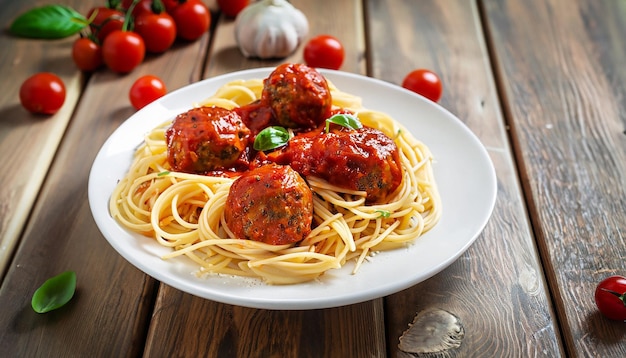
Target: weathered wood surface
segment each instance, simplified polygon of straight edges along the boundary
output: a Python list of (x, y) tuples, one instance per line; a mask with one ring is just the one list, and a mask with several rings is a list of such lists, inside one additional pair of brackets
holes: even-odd
[(610, 274), (626, 274), (626, 236), (626, 138), (624, 131), (626, 125), (625, 72), (626, 48), (623, 39), (626, 29), (626, 3), (620, 1), (560, 0), (534, 1), (484, 1), (484, 10), (490, 42), (494, 51), (493, 64), (500, 81), (504, 109), (508, 114), (515, 154), (539, 250), (543, 259), (547, 278), (557, 310), (569, 356), (625, 357), (624, 324), (606, 321), (596, 310), (593, 295), (597, 283)]
[[(105, 69), (87, 77), (78, 72), (70, 60), (71, 39), (51, 41), (23, 40), (0, 34), (0, 87), (6, 95), (0, 98), (0, 149), (6, 159), (0, 189), (0, 271), (4, 272), (0, 296), (0, 355), (5, 356), (399, 356), (411, 356), (398, 348), (399, 339), (417, 314), (440, 313), (458, 320), (464, 332), (459, 345), (437, 350), (439, 356), (626, 356), (622, 323), (610, 322), (597, 314), (592, 297), (596, 282), (611, 273), (625, 274), (624, 220), (626, 176), (625, 104), (626, 72), (622, 66), (626, 50), (621, 40), (626, 30), (626, 6), (621, 2), (581, 0), (520, 0), (446, 1), (374, 0), (320, 1), (292, 0), (310, 19), (310, 37), (324, 32), (337, 36), (347, 48), (343, 71), (365, 74), (397, 84), (413, 68), (431, 68), (441, 75), (445, 89), (440, 104), (461, 119), (484, 143), (497, 170), (498, 197), (493, 217), (473, 246), (448, 268), (422, 283), (391, 296), (350, 306), (310, 311), (275, 311), (244, 308), (196, 298), (150, 278), (123, 260), (98, 232), (87, 203), (87, 178), (95, 155), (108, 136), (134, 112), (125, 96), (132, 82), (142, 74), (159, 74), (171, 91), (198, 80), (242, 69), (274, 66), (285, 61), (302, 62), (302, 47), (284, 61), (260, 61), (241, 57), (234, 39), (233, 20), (220, 17), (214, 1), (206, 1), (214, 11), (214, 28), (198, 42), (178, 44), (164, 55), (152, 56), (130, 75), (118, 76)], [(27, 75), (44, 69), (61, 74), (68, 87), (68, 101), (60, 114), (44, 120), (28, 115), (18, 104), (17, 89)], [(69, 269), (78, 272), (78, 292), (70, 305), (41, 316), (30, 310), (31, 293), (48, 277)], [(41, 2), (0, 0), (4, 10), (0, 18), (7, 25), (15, 15)], [(63, 1), (83, 12), (99, 2)], [(424, 343), (417, 348), (426, 351), (434, 346)]]
[[(4, 30), (0, 35), (0, 61), (1, 65), (0, 70), (0, 110), (0, 153), (3, 153), (3, 169), (0, 177), (0, 276), (3, 275), (14, 251), (33, 204), (44, 180), (57, 148), (62, 138), (80, 94), (83, 81), (81, 73), (68, 60), (67, 52), (71, 50), (72, 40), (65, 39), (61, 40), (45, 41), (26, 39), (17, 39), (9, 35), (6, 30), (16, 15), (25, 11), (34, 5), (36, 1), (2, 1), (3, 10), (0, 14), (0, 22)], [(53, 72), (63, 79), (66, 86), (67, 98), (61, 110), (52, 117), (32, 115), (27, 114), (20, 105), (19, 88), (23, 81), (35, 72)], [(81, 1), (67, 1), (67, 3), (78, 8)]]
[[(440, 103), (457, 116), (478, 136), (487, 149), (495, 166), (498, 179), (498, 196), (494, 213), (483, 233), (464, 255), (444, 271), (421, 284), (386, 298), (386, 307), (388, 346), (392, 356), (404, 356), (398, 348), (398, 340), (416, 314), (431, 310), (444, 310), (457, 317), (466, 331), (460, 347), (446, 349), (441, 353), (462, 356), (533, 356), (537, 355), (558, 356), (561, 352), (558, 327), (553, 318), (543, 276), (526, 215), (526, 211), (507, 135), (503, 114), (499, 101), (480, 19), (480, 10), (475, 3), (464, 1), (368, 1), (370, 44), (372, 76), (400, 84), (405, 74), (414, 68), (430, 68), (441, 74), (445, 91)], [(421, 349), (428, 351), (433, 348), (425, 343)]]
[[(140, 355), (144, 348), (145, 337), (155, 298), (154, 293), (158, 283), (129, 264), (113, 250), (100, 233), (93, 220), (88, 203), (87, 192), (88, 175), (99, 148), (113, 131), (135, 111), (129, 104), (128, 90), (135, 79), (144, 74), (158, 73), (171, 91), (200, 79), (203, 57), (198, 55), (206, 52), (210, 36), (208, 32), (200, 41), (178, 45), (165, 56), (149, 56), (142, 65), (130, 74), (121, 76), (104, 69), (91, 76), (69, 121), (58, 150), (48, 148), (54, 157), (51, 167), (44, 170), (45, 179), (22, 236), (19, 248), (9, 266), (0, 291), (0, 351), (2, 356), (100, 356), (107, 357)], [(48, 278), (66, 270), (75, 270), (78, 278), (77, 292), (70, 305), (50, 314), (40, 315), (31, 310), (30, 300), (34, 290)], [(54, 57), (46, 54), (22, 55), (34, 63), (23, 69), (13, 68), (13, 74), (7, 73), (5, 78), (14, 78), (19, 85), (22, 74), (49, 67), (51, 62), (55, 64), (55, 71), (79, 77), (71, 58), (71, 38), (60, 42), (31, 41), (30, 47), (56, 48)], [(14, 113), (13, 124), (33, 119), (14, 104), (11, 109)], [(92, 6), (101, 2), (76, 3), (74, 8), (84, 13)], [(13, 44), (23, 42), (2, 34), (2, 40)], [(34, 169), (27, 163), (23, 167), (25, 174)], [(60, 118), (53, 117), (45, 120), (51, 125)], [(24, 3), (24, 10), (35, 5)], [(18, 149), (9, 149), (10, 153), (19, 153)]]

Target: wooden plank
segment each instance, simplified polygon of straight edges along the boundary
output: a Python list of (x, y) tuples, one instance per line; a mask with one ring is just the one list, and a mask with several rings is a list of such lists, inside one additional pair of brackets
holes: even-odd
[[(13, 37), (7, 30), (0, 33), (0, 79), (0, 90), (3, 95), (0, 99), (0, 152), (4, 153), (3, 172), (0, 176), (0, 262), (0, 278), (4, 275), (36, 197), (80, 95), (83, 78), (70, 59), (72, 39), (50, 40), (37, 40)], [(66, 99), (62, 108), (53, 116), (32, 115), (22, 108), (19, 99), (19, 89), (23, 81), (37, 72), (51, 72), (56, 74), (63, 80), (66, 87)], [(37, 5), (37, 1), (14, 1), (2, 0), (0, 4), (3, 10), (0, 14), (0, 22), (8, 27), (16, 16)], [(82, 1), (64, 1), (68, 5), (80, 9), (86, 9)]]
[(626, 4), (616, 1), (490, 1), (483, 1), (498, 74), (499, 72), (516, 155), (520, 158), (520, 169), (539, 248), (544, 258), (544, 266), (549, 269), (547, 277), (554, 297), (569, 356), (626, 356), (626, 347), (623, 343), (623, 323), (607, 321), (596, 311), (593, 295), (597, 283), (610, 274), (626, 274), (626, 238), (623, 231), (626, 226), (626, 143), (624, 136), (626, 105), (626, 73), (623, 66), (626, 55), (623, 37), (626, 32)]
[[(382, 299), (365, 302), (361, 304), (322, 310), (300, 311), (276, 311), (245, 308), (218, 303), (190, 296), (162, 284), (157, 300), (146, 346), (146, 356), (178, 355), (183, 356), (231, 356), (254, 357), (266, 356), (285, 357), (301, 357), (330, 356), (345, 357), (382, 356), (386, 354)], [(346, 47), (347, 55), (342, 70), (364, 73), (362, 11), (360, 1), (335, 1), (313, 2), (302, 0), (293, 0), (292, 4), (303, 11), (309, 18), (311, 36), (321, 33), (329, 33), (341, 38)], [(283, 62), (302, 62), (302, 46), (288, 58), (274, 61), (262, 61), (244, 58), (236, 47), (233, 21), (220, 19), (204, 78), (247, 68), (271, 67)], [(341, 21), (334, 20), (326, 14), (341, 17)]]
[[(88, 175), (93, 161), (102, 144), (117, 127), (135, 112), (128, 101), (128, 92), (135, 79), (144, 74), (156, 74), (162, 78), (170, 91), (198, 80), (209, 38), (207, 33), (201, 40), (191, 43), (179, 43), (165, 55), (147, 57), (145, 62), (128, 75), (121, 76), (103, 69), (92, 76), (75, 112), (50, 170), (24, 233), (22, 241), (0, 290), (0, 304), (3, 313), (0, 317), (0, 351), (5, 356), (138, 356), (143, 352), (144, 341), (158, 283), (129, 264), (111, 248), (94, 223), (88, 203), (87, 192)], [(39, 315), (30, 308), (31, 293), (48, 278), (66, 270), (74, 270), (77, 274), (78, 282), (76, 295), (68, 305), (56, 311)], [(53, 61), (58, 59), (43, 56), (41, 61)], [(73, 67), (67, 53), (63, 60)]]
[(166, 285), (161, 285), (152, 320), (144, 355), (148, 357), (176, 356), (187, 357), (195, 356), (218, 357), (284, 357), (385, 356), (383, 310), (377, 307), (381, 300), (371, 301), (344, 307), (319, 310), (296, 311), (262, 310), (217, 303), (183, 293)]
[[(308, 20), (309, 26), (309, 35), (302, 41), (305, 42), (316, 35), (328, 34), (338, 38), (344, 46), (346, 58), (340, 69), (344, 71), (364, 74), (366, 65), (362, 6), (359, 1), (354, 0), (344, 1), (298, 1), (294, 0), (290, 3), (304, 13)], [(234, 33), (235, 29), (235, 23), (233, 19), (224, 18), (220, 20), (212, 46), (211, 55), (208, 60), (205, 78), (249, 68), (274, 67), (285, 62), (291, 62), (304, 63), (302, 52), (304, 45), (299, 46), (294, 53), (285, 59), (263, 60), (251, 58), (244, 58), (237, 45)]]
[(477, 7), (473, 1), (375, 1), (367, 1), (367, 15), (372, 76), (400, 84), (405, 75), (415, 68), (429, 68), (441, 75), (444, 91), (440, 104), (459, 117), (479, 138), (486, 147), (495, 166), (498, 179), (498, 196), (495, 210), (486, 228), (471, 248), (449, 267), (429, 280), (385, 299), (388, 347), (391, 356), (410, 356), (398, 348), (399, 339), (417, 314), (439, 312), (459, 320), (465, 332), (458, 348), (453, 345), (439, 347), (426, 343), (417, 347), (436, 356), (558, 356), (561, 352), (558, 327), (553, 316), (540, 264), (535, 250), (522, 196), (491, 71)]

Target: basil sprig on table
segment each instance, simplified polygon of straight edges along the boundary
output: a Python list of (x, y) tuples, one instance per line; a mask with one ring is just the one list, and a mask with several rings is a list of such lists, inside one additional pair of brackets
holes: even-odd
[(326, 120), (326, 132), (328, 133), (330, 129), (330, 123), (335, 124), (351, 129), (357, 129), (362, 128), (362, 124), (356, 116), (349, 114), (336, 114), (327, 119)]
[(12, 23), (10, 27), (10, 32), (14, 35), (22, 37), (44, 39), (58, 39), (67, 37), (76, 34), (89, 24), (88, 19), (70, 7), (62, 5), (46, 5), (34, 8), (18, 16)]
[(66, 271), (45, 281), (35, 292), (32, 297), (31, 303), (32, 309), (38, 313), (45, 313), (61, 307), (71, 300), (75, 292), (76, 286), (76, 274), (72, 271)]

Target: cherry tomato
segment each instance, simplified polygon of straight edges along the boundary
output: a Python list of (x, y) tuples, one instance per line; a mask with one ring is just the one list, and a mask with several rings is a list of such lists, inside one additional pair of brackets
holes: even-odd
[(211, 21), (210, 13), (205, 4), (198, 0), (187, 0), (174, 8), (171, 13), (176, 25), (178, 37), (189, 41), (193, 41), (199, 38), (208, 31)]
[[(133, 2), (135, 1), (133, 0), (121, 0), (121, 2), (119, 4), (124, 11), (128, 10)], [(142, 1), (144, 0), (140, 0)]]
[(155, 100), (161, 97), (167, 93), (165, 85), (161, 79), (153, 75), (146, 75), (137, 79), (131, 87), (129, 94), (130, 103), (138, 110), (144, 107)]
[(442, 92), (442, 85), (439, 77), (432, 71), (424, 69), (418, 69), (409, 73), (404, 79), (402, 83), (402, 87), (421, 95), (429, 99), (434, 102), (436, 102), (441, 98)]
[(65, 100), (66, 94), (65, 86), (62, 80), (54, 74), (47, 72), (41, 72), (33, 75), (24, 81), (20, 88), (19, 96), (22, 106), (27, 110), (33, 113), (50, 115), (56, 113), (62, 106)]
[(107, 36), (113, 31), (122, 29), (124, 22), (124, 14), (120, 11), (105, 7), (95, 7), (90, 10), (87, 15), (87, 19), (92, 19), (90, 25), (91, 30), (101, 44)]
[(249, 4), (249, 0), (216, 0), (221, 10), (226, 16), (231, 17), (236, 17), (240, 11), (244, 8)]
[(179, 0), (162, 0), (162, 2), (164, 6), (166, 11), (171, 14), (171, 13), (175, 7), (176, 8), (182, 2)]
[(171, 47), (176, 38), (176, 26), (172, 17), (165, 12), (158, 14), (150, 12), (150, 13), (145, 12), (136, 17), (134, 31), (140, 35), (143, 39), (145, 44), (146, 50), (153, 53), (160, 53), (165, 51)]
[(91, 39), (86, 37), (81, 37), (74, 42), (72, 50), (72, 58), (78, 68), (83, 71), (91, 72), (99, 68), (103, 63), (101, 46), (96, 43)]
[[(135, 18), (141, 14), (148, 13), (153, 13), (152, 8), (153, 0), (140, 0), (135, 6), (132, 11), (132, 14)], [(121, 3), (121, 7), (126, 11), (130, 8), (134, 0), (123, 0)]]
[(606, 278), (597, 285), (595, 292), (595, 302), (600, 312), (609, 319), (622, 321), (626, 320), (626, 277), (615, 275)]
[(134, 32), (130, 31), (126, 31), (116, 30), (107, 36), (103, 44), (102, 49), (103, 61), (109, 68), (115, 72), (122, 73), (126, 73), (130, 72), (143, 61), (145, 54), (145, 45), (141, 36)]
[(343, 63), (344, 57), (344, 47), (338, 39), (329, 35), (319, 35), (309, 40), (304, 49), (303, 56), (306, 64), (312, 67), (332, 69), (339, 69)]

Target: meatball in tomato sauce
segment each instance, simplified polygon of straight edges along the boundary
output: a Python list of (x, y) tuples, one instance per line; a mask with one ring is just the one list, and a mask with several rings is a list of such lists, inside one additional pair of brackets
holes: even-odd
[(331, 110), (332, 100), (329, 87), (325, 78), (317, 70), (302, 64), (284, 64), (277, 67), (264, 81), (264, 87), (262, 93), (262, 102), (271, 108), (276, 121), (280, 125), (288, 128), (309, 129), (316, 128), (327, 119)]
[(268, 159), (276, 163), (287, 164), (306, 177), (311, 176), (322, 178), (332, 184), (342, 188), (367, 192), (366, 201), (372, 203), (385, 201), (398, 188), (402, 180), (402, 173), (398, 147), (393, 141), (381, 131), (373, 128), (365, 127), (355, 130), (343, 129), (327, 132), (321, 132), (315, 135), (307, 134), (297, 136), (291, 139), (286, 147), (281, 150), (269, 154)]
[(165, 133), (167, 146), (168, 160), (172, 170), (190, 173), (205, 173), (216, 170), (228, 169), (235, 165), (248, 145), (250, 132), (236, 112), (217, 107), (198, 107), (178, 115)]
[(313, 203), (312, 192), (303, 178), (290, 167), (273, 164), (268, 164), (245, 173), (234, 181), (231, 187), (227, 198), (224, 215), (227, 226), (238, 239), (248, 239), (274, 245), (278, 245), (294, 243), (301, 241), (310, 233), (313, 216)]

